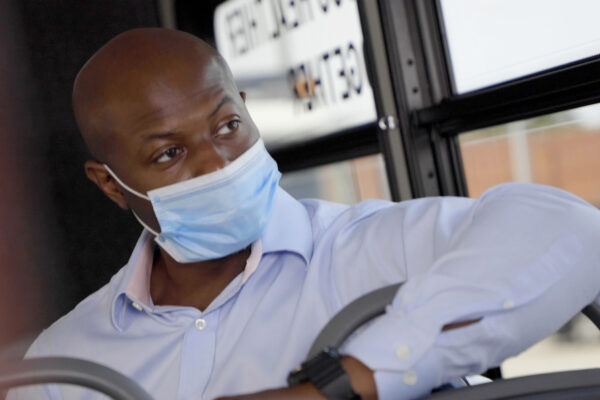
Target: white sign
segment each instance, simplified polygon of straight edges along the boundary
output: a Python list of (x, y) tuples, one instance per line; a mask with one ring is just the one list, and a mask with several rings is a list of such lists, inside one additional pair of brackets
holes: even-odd
[(363, 53), (363, 40), (356, 0), (230, 0), (219, 5), (214, 16), (216, 47), (229, 64), (239, 88), (247, 93), (247, 106), (263, 137), (270, 144), (291, 141), (301, 141), (373, 122), (376, 116), (372, 90), (368, 82)]

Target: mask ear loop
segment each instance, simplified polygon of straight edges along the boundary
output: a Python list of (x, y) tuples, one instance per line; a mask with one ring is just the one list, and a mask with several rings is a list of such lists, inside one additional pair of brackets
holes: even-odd
[(114, 179), (123, 187), (128, 191), (133, 194), (139, 197), (148, 201), (150, 201), (150, 198), (146, 195), (139, 192), (138, 192), (127, 185), (122, 181), (118, 178), (118, 177), (111, 169), (108, 165), (104, 164), (103, 165), (106, 170), (111, 176)]
[(142, 226), (156, 237), (158, 237), (160, 234), (151, 228), (139, 218), (135, 211), (131, 210), (134, 216), (137, 220)]
[[(102, 164), (106, 170), (111, 176), (114, 179), (125, 189), (136, 196), (148, 201), (151, 201), (149, 197), (133, 189), (120, 180), (116, 174), (106, 164)], [(144, 222), (141, 219), (135, 212), (136, 211), (131, 210), (134, 216), (137, 220), (144, 228), (150, 232), (157, 238), (160, 234), (151, 228)]]

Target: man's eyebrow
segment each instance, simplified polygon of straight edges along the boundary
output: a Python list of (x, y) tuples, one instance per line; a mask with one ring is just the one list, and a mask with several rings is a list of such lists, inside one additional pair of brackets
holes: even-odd
[(159, 132), (146, 134), (142, 136), (142, 140), (145, 142), (155, 139), (165, 138), (170, 137), (176, 135), (176, 132), (172, 132), (168, 131), (170, 132)]
[(233, 101), (231, 97), (229, 95), (225, 95), (221, 100), (219, 103), (211, 113), (209, 116), (209, 118), (214, 116), (219, 110), (222, 106), (228, 102), (232, 102)]
[[(142, 136), (142, 140), (145, 142), (155, 139), (158, 139), (170, 137), (177, 135), (177, 132), (167, 131), (169, 132), (158, 132), (146, 134)], [(214, 109), (209, 116), (209, 118), (215, 115), (223, 105), (229, 102), (233, 102), (233, 99), (229, 95), (225, 95)]]

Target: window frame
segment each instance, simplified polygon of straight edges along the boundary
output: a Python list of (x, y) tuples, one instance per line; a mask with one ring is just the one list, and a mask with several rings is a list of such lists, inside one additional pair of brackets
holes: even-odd
[[(590, 58), (476, 91), (458, 95), (454, 94), (450, 60), (439, 0), (357, 0), (363, 33), (365, 60), (375, 98), (378, 122), (303, 142), (287, 144), (269, 149), (284, 173), (367, 155), (383, 153), (392, 199), (397, 201), (426, 196), (451, 195), (468, 196), (458, 140), (459, 133), (600, 102), (600, 73), (600, 56)], [(177, 12), (177, 0), (157, 0), (157, 9), (163, 25), (199, 33), (182, 25), (183, 18)], [(206, 11), (200, 36), (210, 41), (207, 32), (212, 32), (212, 13)], [(213, 10), (223, 0), (206, 0), (201, 7)]]
[[(440, 0), (358, 0), (362, 24), (370, 22), (363, 16), (372, 8), (379, 9), (379, 23), (385, 37), (385, 45), (396, 102), (396, 112), (400, 120), (402, 141), (413, 197), (447, 195), (468, 196), (458, 139), (460, 133), (592, 104), (600, 102), (600, 56), (591, 57), (479, 90), (459, 95), (454, 94), (451, 62), (444, 29)], [(395, 153), (389, 149), (383, 149), (386, 158)], [(377, 63), (378, 59), (370, 59), (371, 63)], [(384, 146), (392, 146), (390, 140)], [(362, 30), (368, 32), (368, 27)]]

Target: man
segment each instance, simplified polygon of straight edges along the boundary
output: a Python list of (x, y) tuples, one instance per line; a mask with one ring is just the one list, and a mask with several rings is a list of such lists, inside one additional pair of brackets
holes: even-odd
[[(40, 335), (28, 352), (28, 357), (55, 355), (72, 356), (102, 363), (131, 377), (158, 399), (206, 399), (238, 395), (242, 398), (321, 398), (355, 392), (364, 399), (417, 398), (455, 377), (481, 372), (546, 336), (599, 295), (600, 287), (599, 251), (600, 213), (582, 200), (558, 190), (542, 186), (513, 184), (496, 187), (478, 200), (462, 198), (423, 199), (396, 204), (374, 200), (351, 207), (314, 200), (298, 202), (277, 187), (280, 174), (268, 155), (225, 63), (206, 43), (186, 33), (161, 29), (140, 29), (123, 33), (101, 48), (84, 66), (74, 82), (73, 105), (77, 121), (94, 159), (85, 163), (86, 175), (117, 205), (132, 212), (145, 228), (127, 265), (105, 286)], [(352, 300), (380, 286), (405, 281), (386, 314), (347, 341), (341, 351), (345, 356), (329, 365), (347, 373), (350, 384), (333, 394), (329, 381), (340, 377), (320, 377), (286, 389), (286, 375), (302, 362), (314, 338), (330, 318)], [(90, 398), (84, 389), (48, 385), (33, 392), (19, 391), (16, 395), (68, 399)]]

